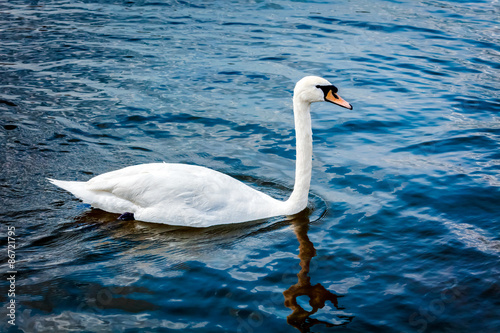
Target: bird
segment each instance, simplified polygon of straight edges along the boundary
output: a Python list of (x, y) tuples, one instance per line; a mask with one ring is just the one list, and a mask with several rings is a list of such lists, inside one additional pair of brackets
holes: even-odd
[(287, 200), (278, 200), (245, 184), (226, 174), (203, 166), (175, 163), (150, 163), (131, 166), (98, 175), (87, 181), (66, 181), (46, 178), (53, 184), (69, 192), (92, 207), (120, 215), (119, 220), (132, 220), (180, 226), (203, 228), (223, 224), (233, 224), (266, 219), (278, 216), (289, 216), (299, 213), (307, 207), (312, 169), (312, 127), (310, 111), (311, 104), (317, 102), (329, 102), (351, 110), (353, 106), (338, 95), (338, 88), (325, 79), (317, 76), (306, 76), (296, 83), (293, 93), (293, 109), (296, 140), (295, 183), (291, 194)]

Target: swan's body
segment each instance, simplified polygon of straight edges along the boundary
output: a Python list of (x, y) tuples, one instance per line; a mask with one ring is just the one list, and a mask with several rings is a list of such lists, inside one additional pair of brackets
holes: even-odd
[(112, 213), (132, 213), (135, 220), (185, 226), (200, 227), (257, 220), (275, 216), (296, 214), (307, 206), (312, 164), (312, 134), (310, 112), (311, 102), (328, 101), (352, 109), (349, 104), (336, 95), (337, 89), (326, 80), (318, 77), (305, 77), (296, 84), (293, 100), (297, 148), (296, 175), (294, 190), (288, 200), (280, 201), (260, 192), (225, 174), (200, 166), (170, 163), (155, 163), (132, 166), (100, 175), (85, 182), (49, 180), (54, 184), (68, 191), (86, 203)]
[(217, 171), (200, 166), (170, 163), (152, 163), (132, 166), (100, 175), (93, 178), (86, 182), (69, 182), (53, 180), (52, 183), (67, 190), (83, 201), (93, 206), (114, 213), (133, 212), (135, 220), (164, 223), (175, 225), (202, 227), (225, 223), (249, 221), (288, 213), (284, 203), (256, 190), (233, 178)]

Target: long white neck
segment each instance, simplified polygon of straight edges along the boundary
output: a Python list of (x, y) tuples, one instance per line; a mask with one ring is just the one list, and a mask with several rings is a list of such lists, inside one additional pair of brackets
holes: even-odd
[(294, 97), (293, 102), (296, 139), (296, 162), (295, 183), (293, 191), (290, 197), (285, 203), (288, 211), (287, 214), (296, 214), (306, 208), (308, 201), (308, 196), (310, 185), (312, 166), (312, 134), (310, 110), (310, 103), (303, 101), (299, 98)]

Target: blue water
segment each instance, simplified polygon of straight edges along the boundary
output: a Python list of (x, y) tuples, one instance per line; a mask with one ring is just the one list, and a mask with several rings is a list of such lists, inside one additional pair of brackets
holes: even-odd
[[(10, 1), (0, 2), (0, 132), (1, 234), (0, 332), (497, 332), (500, 325), (500, 149), (500, 4), (497, 0), (479, 1), (248, 1), (68, 1)], [(295, 152), (291, 96), (295, 81), (306, 75), (321, 75), (337, 85), (342, 97), (355, 106), (353, 112), (322, 102), (313, 105), (314, 157), (309, 210), (296, 217), (204, 229), (193, 229), (115, 220), (117, 216), (94, 210), (46, 181), (46, 177), (79, 181), (129, 165), (161, 161), (197, 164), (225, 172), (279, 198), (287, 198), (293, 186)], [(9, 297), (8, 228), (15, 227), (15, 297)], [(15, 325), (8, 323), (8, 303), (16, 300)]]

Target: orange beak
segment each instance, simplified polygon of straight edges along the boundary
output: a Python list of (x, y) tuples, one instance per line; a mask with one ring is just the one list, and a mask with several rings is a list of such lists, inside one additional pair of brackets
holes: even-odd
[(348, 102), (343, 99), (338, 95), (330, 90), (325, 97), (325, 100), (329, 102), (333, 103), (348, 109), (352, 110), (354, 108)]

